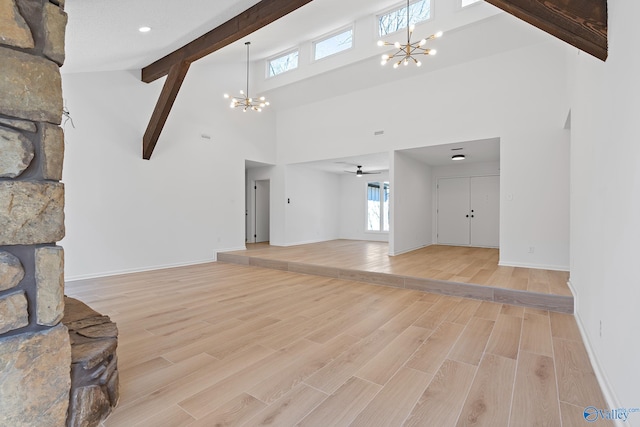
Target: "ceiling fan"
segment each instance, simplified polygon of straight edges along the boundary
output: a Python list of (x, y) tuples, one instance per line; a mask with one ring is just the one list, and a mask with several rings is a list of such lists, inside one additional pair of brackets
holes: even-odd
[(362, 166), (358, 164), (357, 169), (355, 172), (351, 171), (345, 171), (345, 172), (354, 174), (358, 177), (361, 177), (362, 175), (373, 174), (380, 174), (380, 172), (368, 172), (362, 171)]

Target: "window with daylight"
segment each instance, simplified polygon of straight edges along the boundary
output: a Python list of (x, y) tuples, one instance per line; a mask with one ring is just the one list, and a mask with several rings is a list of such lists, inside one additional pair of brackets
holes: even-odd
[(268, 60), (268, 77), (272, 77), (283, 73), (289, 71), (298, 67), (298, 49), (287, 53), (274, 58)]
[(317, 60), (330, 56), (348, 49), (352, 48), (353, 44), (353, 28), (349, 28), (319, 40), (314, 43), (314, 59)]
[(409, 13), (410, 19), (408, 24), (407, 21), (407, 6), (402, 6), (382, 15), (378, 16), (379, 35), (382, 36), (396, 32), (406, 28), (410, 25), (429, 20), (431, 17), (431, 0), (420, 0), (409, 5)]
[(367, 185), (367, 231), (389, 231), (389, 182), (369, 182)]
[(460, 0), (461, 2), (461, 8), (463, 8), (472, 4), (477, 3), (482, 0)]

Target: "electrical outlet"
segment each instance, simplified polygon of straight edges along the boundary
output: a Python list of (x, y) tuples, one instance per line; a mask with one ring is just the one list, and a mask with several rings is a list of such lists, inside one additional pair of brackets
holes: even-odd
[(528, 250), (528, 253), (533, 254), (535, 252), (535, 248), (534, 246), (530, 246)]

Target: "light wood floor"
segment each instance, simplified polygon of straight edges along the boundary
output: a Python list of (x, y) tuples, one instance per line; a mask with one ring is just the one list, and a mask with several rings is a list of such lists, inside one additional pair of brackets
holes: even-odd
[(361, 283), (232, 264), (214, 263), (67, 283), (66, 293), (83, 301), (116, 321), (120, 331), (118, 352), (121, 390), (120, 404), (104, 426), (319, 426), (582, 426), (585, 406), (606, 407), (572, 315)]
[(299, 262), (340, 268), (353, 269), (466, 283), (560, 295), (572, 295), (567, 284), (569, 276), (568, 272), (550, 270), (499, 266), (499, 249), (434, 245), (396, 256), (388, 256), (388, 243), (352, 240), (334, 240), (313, 244), (285, 247), (272, 246), (267, 243), (247, 244), (247, 251), (235, 251), (231, 253), (277, 260)]
[(248, 244), (246, 250), (218, 253), (218, 261), (258, 266), (288, 271), (353, 280), (424, 291), (517, 305), (568, 313), (573, 313), (573, 296), (567, 284), (569, 272), (526, 268), (498, 266), (499, 249), (434, 245), (393, 257), (388, 256), (388, 243), (350, 240), (334, 240), (318, 243), (287, 247), (279, 247), (266, 244)]

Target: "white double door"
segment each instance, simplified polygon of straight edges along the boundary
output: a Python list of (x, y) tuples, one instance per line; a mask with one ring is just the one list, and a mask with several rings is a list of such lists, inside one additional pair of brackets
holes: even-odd
[(487, 247), (499, 247), (499, 176), (483, 176), (479, 177), (443, 178), (438, 179), (437, 240), (439, 244)]

